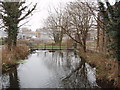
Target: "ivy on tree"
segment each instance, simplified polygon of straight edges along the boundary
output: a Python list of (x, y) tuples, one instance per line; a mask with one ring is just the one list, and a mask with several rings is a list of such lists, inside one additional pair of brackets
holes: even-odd
[[(34, 5), (33, 8), (26, 11), (26, 8), (27, 10), (28, 6), (22, 5), (26, 2), (17, 1), (19, 2), (8, 2), (2, 1), (1, 3), (0, 1), (0, 5), (2, 8), (2, 13), (1, 11), (2, 16), (2, 20), (4, 24), (5, 30), (6, 31), (8, 35), (7, 39), (7, 43), (9, 50), (11, 47), (12, 46), (16, 46), (17, 42), (17, 36), (19, 31), (19, 27), (18, 24), (28, 16), (35, 10), (37, 4)], [(23, 15), (23, 12), (25, 12), (27, 13)]]

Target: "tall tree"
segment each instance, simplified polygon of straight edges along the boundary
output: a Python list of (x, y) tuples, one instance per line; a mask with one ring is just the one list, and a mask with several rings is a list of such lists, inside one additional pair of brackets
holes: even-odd
[(69, 18), (68, 23), (69, 21), (68, 25), (69, 24), (68, 26), (69, 28), (66, 33), (67, 33), (67, 35), (71, 37), (74, 41), (80, 45), (80, 48), (81, 46), (86, 53), (86, 43), (88, 32), (92, 29), (93, 23), (93, 18), (91, 12), (90, 14), (90, 10), (87, 6), (87, 3), (85, 2), (75, 1), (77, 2), (72, 2), (69, 4), (68, 5), (66, 11), (68, 14)]
[(100, 12), (101, 12), (104, 19), (104, 22), (106, 26), (105, 29), (106, 27), (106, 34), (108, 38), (109, 36), (109, 41), (108, 46), (110, 53), (110, 54), (118, 60), (118, 67), (119, 65), (118, 70), (118, 77), (119, 75), (118, 80), (120, 85), (120, 77), (119, 73), (120, 75), (120, 69), (119, 71), (120, 67), (120, 1), (115, 3), (114, 5), (110, 5), (110, 4), (107, 0), (106, 3), (107, 8), (105, 8), (104, 4), (101, 2), (99, 2), (99, 6)]
[(5, 28), (6, 33), (7, 31), (8, 36), (7, 41), (8, 47), (10, 50), (11, 46), (16, 46), (17, 40), (17, 36), (19, 31), (17, 30), (19, 30), (19, 26), (18, 26), (20, 22), (21, 21), (23, 20), (28, 16), (35, 10), (36, 6), (35, 4), (32, 9), (30, 9), (26, 12), (27, 13), (23, 15), (23, 12), (25, 12), (25, 10), (29, 7), (22, 4), (26, 3), (21, 1), (22, 0), (18, 0), (17, 2), (8, 2), (5, 0), (1, 2), (0, 1), (0, 5), (2, 8), (2, 20), (4, 24)]
[(55, 8), (55, 13), (53, 13), (51, 14), (50, 12), (48, 17), (45, 21), (45, 23), (47, 31), (51, 38), (54, 40), (55, 44), (61, 44), (62, 41), (64, 36), (64, 32), (60, 26), (64, 25), (63, 24), (63, 10), (60, 8)]

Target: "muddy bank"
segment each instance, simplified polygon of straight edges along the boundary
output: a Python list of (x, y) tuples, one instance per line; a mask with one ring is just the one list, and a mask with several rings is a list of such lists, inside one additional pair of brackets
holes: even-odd
[[(2, 74), (8, 73), (9, 72), (14, 71), (18, 64), (13, 64), (15, 65), (10, 65), (2, 66)], [(7, 66), (7, 67), (6, 68), (6, 66)]]
[(100, 86), (102, 88), (116, 88), (114, 85), (114, 80), (108, 81), (110, 80), (104, 79), (97, 79), (96, 81), (99, 87)]

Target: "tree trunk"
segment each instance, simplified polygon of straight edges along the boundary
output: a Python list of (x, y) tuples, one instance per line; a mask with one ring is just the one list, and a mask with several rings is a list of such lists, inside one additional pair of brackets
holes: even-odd
[(9, 33), (7, 39), (7, 45), (9, 50), (11, 50), (12, 44), (12, 36), (10, 32), (7, 33)]
[(86, 51), (86, 42), (84, 42), (83, 49), (85, 53)]
[[(100, 46), (99, 48), (100, 39), (99, 41), (100, 30), (100, 27), (101, 26), (97, 25), (97, 50), (101, 51), (99, 50)], [(97, 23), (99, 23), (98, 20)]]
[(85, 36), (85, 38), (83, 40), (83, 49), (85, 53), (86, 51), (86, 38), (88, 36)]
[(16, 46), (17, 42), (17, 32), (14, 36), (13, 41), (13, 46)]

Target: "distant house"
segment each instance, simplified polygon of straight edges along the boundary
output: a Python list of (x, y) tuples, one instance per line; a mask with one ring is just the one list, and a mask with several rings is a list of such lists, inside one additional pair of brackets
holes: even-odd
[(40, 28), (36, 30), (36, 34), (38, 38), (39, 37), (40, 40), (48, 41), (51, 40), (51, 39), (48, 34), (46, 30), (44, 29), (46, 28)]
[(25, 28), (23, 28), (19, 30), (18, 39), (33, 39), (37, 38), (36, 35), (36, 33), (35, 32), (30, 30), (31, 29)]
[(35, 32), (37, 38), (40, 39), (41, 37), (41, 33), (39, 29), (38, 28)]

